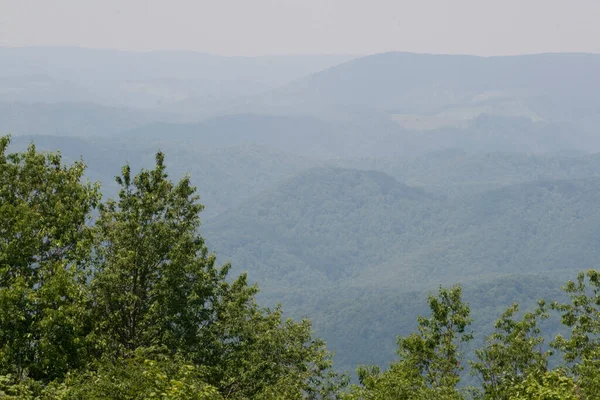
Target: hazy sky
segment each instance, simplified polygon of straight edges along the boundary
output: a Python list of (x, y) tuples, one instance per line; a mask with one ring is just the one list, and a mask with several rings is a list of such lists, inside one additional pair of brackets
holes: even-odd
[(71, 45), (132, 50), (191, 50), (230, 55), (248, 55), (304, 53), (342, 53), (363, 54), (394, 50), (441, 53), (466, 53), (483, 55), (573, 51), (600, 52), (600, 0), (0, 0), (0, 46), (49, 45)]

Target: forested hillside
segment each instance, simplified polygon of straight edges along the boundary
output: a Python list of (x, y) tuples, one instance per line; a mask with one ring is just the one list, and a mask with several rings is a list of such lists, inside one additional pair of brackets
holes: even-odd
[[(577, 265), (592, 266), (597, 256), (593, 244), (598, 234), (596, 230), (598, 212), (596, 202), (600, 189), (600, 180), (596, 178), (566, 181), (546, 180), (509, 186), (463, 197), (444, 197), (430, 194), (424, 190), (400, 184), (391, 177), (379, 172), (326, 168), (311, 170), (248, 202), (238, 209), (227, 212), (210, 221), (205, 227), (220, 252), (233, 256), (262, 279), (273, 279), (275, 271), (281, 271), (284, 280), (289, 270), (291, 281), (298, 282), (304, 271), (308, 282), (330, 283), (356, 276), (360, 282), (375, 282), (379, 285), (406, 285), (410, 287), (422, 283), (425, 275), (432, 279), (484, 277), (489, 274), (528, 271), (570, 270)], [(300, 263), (286, 269), (292, 259)], [(280, 258), (289, 259), (284, 263), (278, 262)], [(377, 281), (378, 273), (384, 275)]]
[[(352, 269), (330, 269), (331, 258), (319, 257), (324, 248), (309, 240), (299, 246), (275, 245), (290, 252), (304, 247), (324, 262), (311, 282), (323, 281), (320, 286), (280, 285), (277, 297), (291, 304), (291, 314), (310, 309), (316, 314), (316, 327), (342, 350), (337, 358), (358, 367), (356, 385), (333, 369), (332, 356), (321, 339), (313, 338), (310, 320), (284, 319), (281, 307), (261, 308), (256, 301), (258, 286), (249, 284), (246, 272), (238, 275), (228, 262), (220, 266), (198, 231), (202, 207), (188, 176), (176, 182), (169, 180), (163, 152), (156, 153), (154, 167), (135, 174), (127, 163), (115, 179), (119, 196), (103, 200), (99, 184), (84, 181), (85, 164), (81, 161), (66, 164), (58, 153), (40, 153), (33, 144), (20, 153), (8, 153), (9, 137), (1, 137), (0, 148), (0, 396), (10, 399), (303, 399), (454, 399), (529, 398), (594, 399), (598, 389), (598, 292), (600, 272), (593, 269), (580, 273), (558, 293), (557, 273), (552, 266), (540, 272), (537, 268), (481, 272), (465, 262), (462, 274), (440, 275), (446, 285), (438, 285), (436, 268), (406, 289), (397, 277), (415, 275), (401, 270), (374, 285)], [(399, 183), (384, 173), (331, 168), (310, 170), (281, 187), (279, 203), (289, 208), (293, 199), (284, 197), (297, 187), (304, 189), (287, 221), (313, 217), (330, 203), (319, 204), (329, 196), (340, 200), (335, 206), (360, 222), (361, 210), (371, 214), (375, 223), (382, 223), (373, 212), (390, 202), (403, 210), (428, 209), (446, 200)], [(552, 182), (493, 191), (514, 193), (502, 207), (496, 206), (498, 216), (525, 212), (517, 205), (542, 189), (560, 211), (562, 201), (584, 204), (595, 191), (596, 178), (575, 183)], [(314, 238), (322, 241), (336, 224), (333, 217), (320, 228), (312, 221)], [(272, 286), (283, 272), (272, 269), (266, 283), (265, 301), (276, 294)], [(470, 205), (474, 216), (494, 203), (483, 194)], [(398, 333), (396, 358), (388, 336), (390, 326)], [(429, 312), (422, 300), (434, 285), (439, 287), (437, 295), (428, 295)], [(252, 236), (244, 235), (237, 247), (252, 243)], [(388, 369), (382, 368), (384, 353), (391, 362)], [(466, 371), (479, 382), (470, 387)], [(451, 282), (456, 279), (466, 281), (465, 289)], [(282, 230), (269, 240), (291, 235)], [(368, 253), (358, 261), (368, 265)], [(356, 227), (345, 227), (347, 231), (360, 233)], [(352, 335), (359, 332), (362, 347)], [(266, 216), (259, 204), (257, 216)], [(306, 190), (312, 187), (323, 195)]]
[[(579, 268), (595, 267), (597, 256), (598, 220), (597, 199), (599, 195), (597, 155), (529, 155), (514, 153), (471, 154), (456, 150), (407, 159), (354, 159), (325, 161), (342, 167), (312, 167), (324, 161), (287, 155), (260, 147), (244, 146), (203, 151), (192, 148), (176, 151), (177, 145), (171, 142), (167, 150), (173, 157), (173, 176), (182, 176), (186, 170), (200, 190), (202, 200), (208, 205), (202, 232), (223, 261), (232, 260), (235, 272), (248, 271), (251, 282), (261, 282), (263, 300), (269, 304), (283, 303), (290, 316), (311, 316), (317, 329), (336, 353), (339, 366), (349, 370), (362, 361), (383, 364), (391, 359), (394, 333), (408, 330), (418, 307), (409, 307), (392, 320), (385, 318), (399, 302), (416, 301), (418, 294), (440, 284), (463, 282), (467, 294), (483, 285), (497, 288), (498, 293), (510, 293), (525, 304), (534, 304), (536, 298), (557, 286)], [(145, 152), (121, 151), (110, 145), (103, 152), (100, 142), (92, 142), (40, 137), (38, 148), (62, 148), (67, 159), (77, 159), (80, 154), (90, 154), (88, 177), (101, 177), (108, 196), (118, 193), (112, 179), (120, 159), (128, 159), (135, 167), (146, 167), (152, 164), (151, 140)], [(364, 341), (365, 329), (347, 329), (341, 319), (356, 327), (369, 326), (369, 331), (383, 342)], [(479, 302), (472, 302), (474, 313), (483, 312)], [(16, 138), (22, 148), (31, 138)], [(515, 287), (523, 278), (520, 274), (526, 275), (528, 284)], [(540, 287), (536, 282), (542, 278), (550, 281)], [(375, 325), (367, 316), (380, 320)]]
[[(364, 341), (364, 330), (374, 325), (369, 320), (376, 316), (381, 320), (374, 331), (400, 330), (414, 319), (414, 314), (405, 312), (390, 320), (384, 316), (398, 312), (393, 298), (414, 299), (415, 291), (428, 290), (440, 284), (463, 283), (469, 291), (485, 286), (492, 287), (500, 293), (506, 292), (528, 304), (545, 295), (548, 285), (541, 283), (549, 279), (553, 288), (580, 267), (593, 268), (600, 256), (597, 250), (600, 183), (598, 178), (564, 181), (543, 181), (514, 185), (462, 197), (444, 197), (398, 183), (390, 176), (377, 172), (328, 168), (311, 170), (248, 202), (238, 209), (227, 212), (208, 222), (203, 230), (223, 259), (230, 259), (262, 284), (264, 296), (271, 301), (283, 301), (295, 309), (295, 316), (311, 315), (331, 347), (345, 359), (368, 353), (367, 359), (382, 363), (388, 358), (382, 350), (379, 354), (373, 341)], [(332, 324), (329, 319), (345, 318), (355, 330), (348, 329), (348, 324)], [(472, 302), (474, 312), (483, 311), (485, 301)], [(366, 359), (351, 358), (343, 365), (353, 365)], [(356, 349), (349, 357), (342, 349)]]

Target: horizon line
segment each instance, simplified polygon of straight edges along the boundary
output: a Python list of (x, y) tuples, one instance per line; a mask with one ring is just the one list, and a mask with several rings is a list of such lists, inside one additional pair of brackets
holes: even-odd
[(600, 52), (587, 51), (547, 51), (486, 55), (462, 52), (450, 53), (425, 51), (421, 52), (401, 50), (388, 50), (370, 53), (339, 53), (317, 52), (281, 53), (268, 53), (252, 55), (240, 55), (213, 53), (199, 50), (183, 49), (167, 49), (137, 50), (113, 48), (101, 47), (91, 47), (76, 45), (62, 45), (58, 44), (44, 45), (20, 45), (0, 44), (0, 49), (48, 49), (81, 50), (90, 51), (141, 54), (154, 54), (167, 53), (192, 54), (226, 58), (246, 58), (291, 57), (329, 56), (336, 57), (354, 57), (358, 58), (386, 54), (397, 53), (421, 55), (452, 56), (466, 56), (483, 58), (504, 57), (529, 56), (542, 55), (565, 55), (569, 54), (573, 55), (577, 54), (582, 55), (600, 55)]

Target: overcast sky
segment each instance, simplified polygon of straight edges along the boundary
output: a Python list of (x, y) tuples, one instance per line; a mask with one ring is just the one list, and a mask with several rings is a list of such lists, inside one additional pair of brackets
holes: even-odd
[(600, 52), (600, 0), (0, 0), (0, 46), (61, 45), (132, 50), (190, 50), (229, 55), (252, 55), (306, 53), (329, 53), (364, 54), (395, 50), (438, 53), (464, 53), (486, 55), (573, 51), (582, 52)]

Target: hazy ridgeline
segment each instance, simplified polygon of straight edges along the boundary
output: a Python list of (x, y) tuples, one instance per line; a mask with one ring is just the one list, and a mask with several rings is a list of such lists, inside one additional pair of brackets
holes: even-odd
[(269, 305), (280, 303), (290, 316), (312, 318), (317, 335), (325, 339), (340, 369), (352, 369), (361, 362), (385, 365), (394, 358), (395, 336), (415, 330), (415, 316), (426, 311), (426, 292), (461, 282), (477, 322), (478, 344), (499, 314), (513, 301), (529, 308), (540, 297), (556, 297), (561, 284), (581, 269), (598, 267), (600, 248), (600, 153), (600, 54), (551, 54), (489, 58), (391, 53), (355, 58), (348, 56), (285, 56), (250, 58), (222, 57), (192, 53), (133, 53), (65, 48), (0, 49), (0, 134), (12, 134), (11, 150), (22, 150), (33, 140), (39, 150), (60, 150), (66, 161), (85, 159), (89, 178), (102, 183), (104, 196), (115, 196), (117, 187), (113, 178), (126, 160), (135, 169), (153, 167), (155, 151), (164, 150), (171, 177), (178, 178), (188, 173), (205, 206), (200, 231), (221, 261), (231, 260), (234, 273), (248, 271), (249, 281), (261, 284), (260, 300)]

